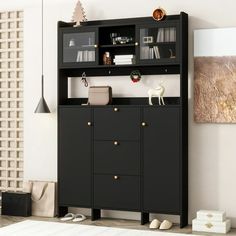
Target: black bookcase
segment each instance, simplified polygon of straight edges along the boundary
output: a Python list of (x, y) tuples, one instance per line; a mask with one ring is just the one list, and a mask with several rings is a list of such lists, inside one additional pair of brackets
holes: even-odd
[[(149, 222), (149, 213), (158, 213), (180, 215), (180, 228), (188, 224), (188, 15), (182, 11), (179, 15), (168, 16), (162, 21), (158, 22), (149, 17), (94, 21), (83, 22), (80, 27), (73, 27), (73, 23), (58, 22), (58, 203), (60, 216), (67, 212), (67, 207), (80, 207), (91, 208), (92, 220), (100, 219), (102, 209), (120, 210), (141, 212), (141, 224)], [(129, 76), (133, 70), (139, 70), (142, 75), (180, 74), (180, 97), (165, 97), (165, 106), (156, 105), (152, 106), (148, 105), (148, 98), (138, 97), (114, 97), (111, 105), (103, 106), (81, 106), (87, 102), (87, 98), (68, 98), (68, 77), (80, 77), (84, 71), (87, 76)], [(121, 64), (113, 59), (120, 55), (131, 55), (132, 60)], [(109, 52), (111, 59), (111, 65), (104, 65), (103, 56), (105, 52)], [(153, 99), (156, 104), (157, 100)]]

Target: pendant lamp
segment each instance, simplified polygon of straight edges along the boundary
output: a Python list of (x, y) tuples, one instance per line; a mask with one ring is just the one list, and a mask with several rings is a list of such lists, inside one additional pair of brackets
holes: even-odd
[(42, 75), (41, 79), (42, 85), (41, 83), (42, 89), (41, 87), (42, 91), (42, 92), (40, 100), (35, 111), (35, 113), (50, 113), (50, 111), (44, 97), (44, 70), (43, 63), (44, 49), (43, 51), (44, 46), (43, 41), (44, 43), (43, 36), (43, 24), (44, 26), (43, 21), (43, 0), (42, 1)]

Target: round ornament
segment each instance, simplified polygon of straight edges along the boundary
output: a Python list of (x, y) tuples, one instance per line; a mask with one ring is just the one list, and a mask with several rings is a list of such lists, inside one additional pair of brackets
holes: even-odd
[(154, 20), (158, 21), (163, 20), (166, 15), (166, 13), (164, 9), (159, 7), (160, 8), (158, 8), (153, 11), (153, 15), (152, 15)]
[(132, 71), (130, 75), (130, 77), (133, 83), (134, 82), (135, 83), (140, 81), (141, 79), (141, 73), (137, 70), (133, 71)]

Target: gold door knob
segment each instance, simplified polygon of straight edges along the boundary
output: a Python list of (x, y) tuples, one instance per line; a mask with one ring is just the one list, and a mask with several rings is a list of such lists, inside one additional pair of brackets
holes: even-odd
[(118, 141), (114, 141), (114, 145), (116, 146), (119, 145)]
[(120, 179), (119, 178), (119, 177), (115, 175), (113, 178), (116, 180)]
[(96, 44), (95, 43), (94, 48), (97, 48), (99, 46)]
[(137, 42), (135, 42), (135, 46), (138, 46), (140, 44)]
[(142, 122), (141, 124), (144, 128), (147, 124), (145, 122)]
[(114, 108), (115, 113), (116, 112), (120, 110), (118, 108)]
[(214, 224), (209, 223), (205, 224), (206, 227), (210, 229), (211, 227), (212, 229), (213, 225)]
[(92, 123), (90, 122), (87, 123), (88, 126), (92, 126)]

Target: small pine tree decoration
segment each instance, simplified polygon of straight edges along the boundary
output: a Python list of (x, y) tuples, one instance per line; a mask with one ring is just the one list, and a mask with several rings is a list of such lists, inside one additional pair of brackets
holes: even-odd
[(81, 22), (87, 21), (84, 9), (82, 6), (82, 3), (79, 1), (78, 1), (75, 8), (72, 18), (72, 22), (76, 22), (77, 23), (73, 26), (76, 27), (80, 25), (80, 21)]

